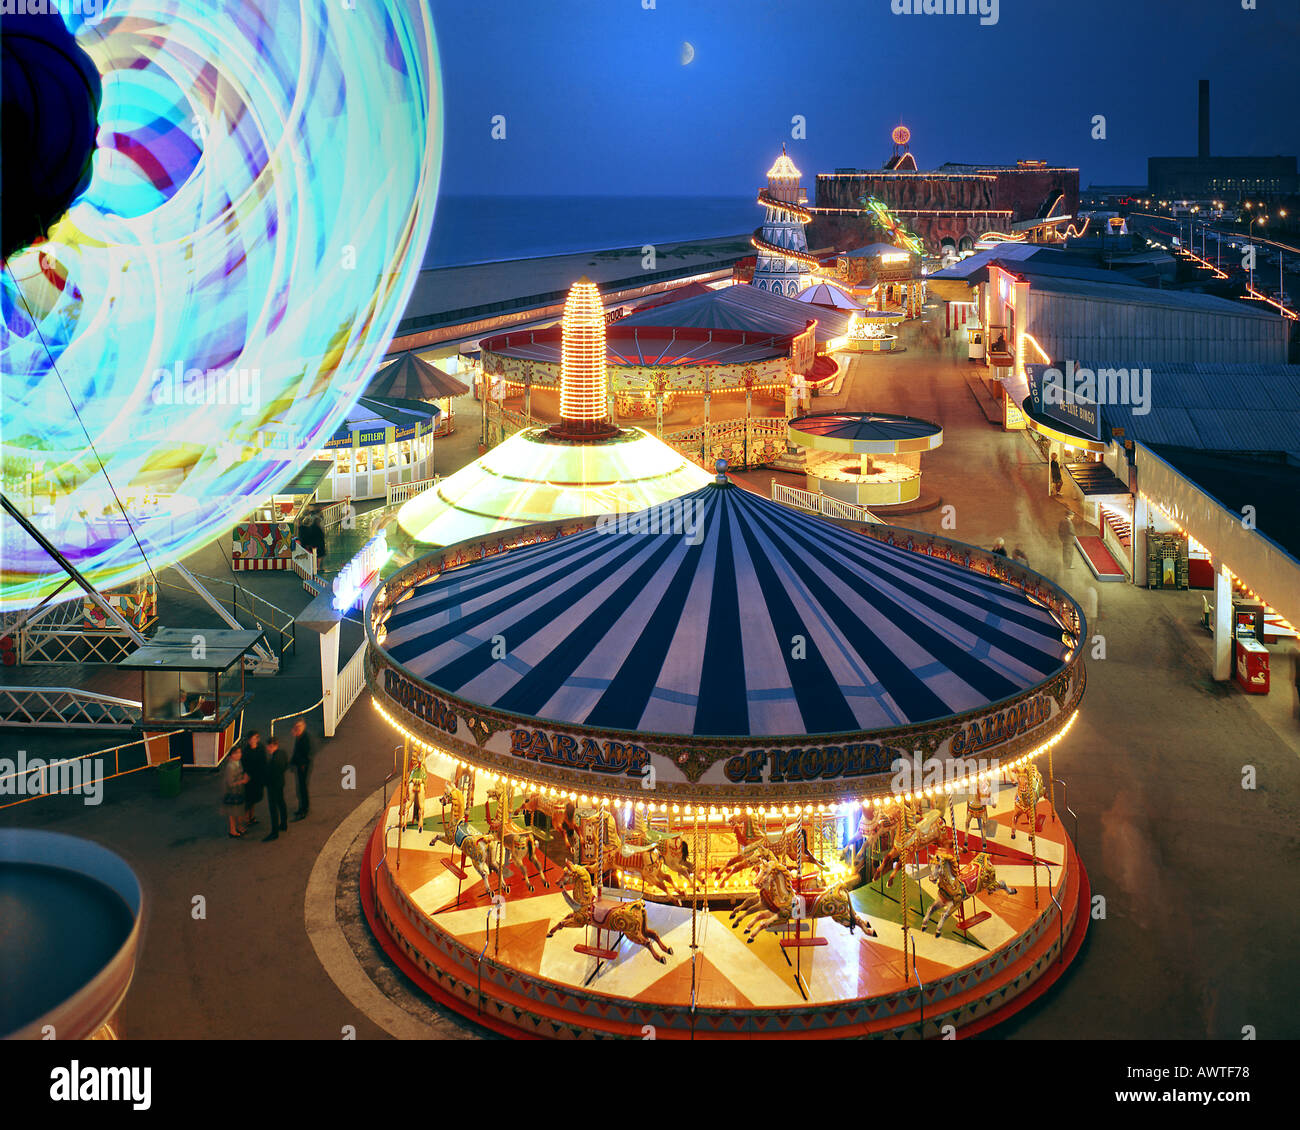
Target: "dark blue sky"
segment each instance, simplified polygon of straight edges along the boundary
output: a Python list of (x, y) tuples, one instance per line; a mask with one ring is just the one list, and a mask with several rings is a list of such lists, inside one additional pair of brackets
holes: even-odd
[[(878, 167), (889, 154), (889, 130), (901, 120), (912, 129), (912, 148), (922, 169), (947, 161), (1004, 162), (1030, 157), (1080, 167), (1082, 183), (1144, 183), (1147, 156), (1196, 153), (1196, 79), (1212, 80), (1211, 151), (1217, 155), (1295, 154), (1300, 147), (1300, 4), (1295, 0), (1258, 0), (1257, 11), (1242, 10), (1240, 0), (1001, 0), (997, 25), (980, 27), (976, 16), (892, 15), (889, 0), (659, 0), (647, 11), (640, 0), (432, 0), (444, 80), (446, 126), (443, 193), (732, 195), (752, 192), (784, 140), (806, 176), (838, 166)], [(1107, 141), (1090, 139), (1093, 114), (1106, 115)], [(506, 141), (490, 139), (490, 118), (506, 115)], [(807, 140), (791, 140), (791, 117), (807, 118)], [(696, 58), (688, 67), (678, 61), (683, 40), (695, 44)]]

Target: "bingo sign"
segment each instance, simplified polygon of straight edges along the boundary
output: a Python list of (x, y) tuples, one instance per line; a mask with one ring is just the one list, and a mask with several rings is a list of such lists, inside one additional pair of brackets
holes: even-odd
[(1066, 361), (1064, 371), (1056, 367), (1033, 367), (1026, 372), (1030, 390), (1032, 406), (1035, 412), (1072, 430), (1097, 440), (1101, 439), (1101, 415), (1096, 399), (1095, 375), (1092, 370), (1078, 367), (1073, 361)]

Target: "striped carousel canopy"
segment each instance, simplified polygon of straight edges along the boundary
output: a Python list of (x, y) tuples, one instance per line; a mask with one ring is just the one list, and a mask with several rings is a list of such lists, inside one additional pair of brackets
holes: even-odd
[(721, 736), (842, 734), (926, 722), (987, 706), (1043, 682), (1064, 666), (1069, 647), (1055, 615), (1019, 590), (958, 565), (894, 547), (724, 483), (709, 486), (629, 519), (615, 529), (597, 529), (510, 552), (419, 585), (389, 610), (379, 636), (383, 650), (415, 676), (443, 692), (495, 710), (558, 723), (646, 733)]

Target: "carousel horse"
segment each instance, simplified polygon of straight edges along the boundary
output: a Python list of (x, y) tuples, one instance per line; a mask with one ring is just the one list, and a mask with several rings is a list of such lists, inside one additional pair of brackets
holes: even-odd
[[(574, 893), (571, 897), (562, 885), (561, 893), (572, 912), (551, 927), (546, 936), (550, 938), (561, 929), (592, 926), (612, 934), (622, 934), (635, 944), (643, 946), (658, 963), (666, 963), (666, 956), (673, 952), (656, 932), (648, 927), (645, 901), (640, 899), (629, 902), (607, 899), (597, 899), (594, 874), (588, 867), (572, 863), (565, 866), (563, 884), (573, 883)], [(656, 945), (662, 950), (662, 954), (655, 951)]]
[(940, 848), (931, 862), (929, 876), (936, 884), (938, 892), (936, 899), (927, 908), (919, 929), (924, 933), (928, 920), (937, 905), (941, 910), (936, 922), (935, 936), (938, 937), (949, 916), (962, 905), (965, 897), (1001, 890), (1012, 895), (1016, 894), (1016, 889), (999, 880), (987, 852), (980, 852), (968, 865), (960, 866), (956, 856), (950, 848)]
[(973, 819), (978, 821), (980, 837), (986, 841), (992, 837), (990, 832), (995, 832), (997, 826), (992, 824), (987, 810), (993, 798), (991, 782), (986, 779), (982, 779), (976, 782), (974, 791), (967, 801), (965, 821), (963, 831), (963, 847), (968, 846), (970, 824)]
[(430, 847), (441, 842), (446, 843), (454, 850), (459, 848), (470, 861), (487, 888), (491, 873), (496, 873), (501, 890), (508, 894), (510, 889), (495, 858), (491, 837), (473, 828), (466, 819), (466, 804), (463, 790), (455, 786), (448, 784), (441, 798), (443, 806), (451, 805), (451, 832), (448, 831), (446, 817), (444, 812), (443, 830), (430, 841)]
[(1036, 832), (1036, 815), (1038, 803), (1046, 793), (1045, 783), (1036, 765), (1031, 761), (1013, 770), (1017, 785), (1011, 824), (1011, 839), (1015, 839), (1017, 823), (1023, 818), (1028, 825), (1031, 833)]
[[(860, 927), (865, 937), (876, 937), (875, 932), (868, 921), (857, 914), (853, 907), (845, 884), (797, 893), (791, 871), (770, 851), (761, 848), (756, 854), (758, 872), (755, 881), (756, 891), (733, 909), (730, 916), (733, 925), (739, 927), (752, 916), (754, 920), (744, 932), (747, 941), (750, 945), (762, 930), (800, 920), (827, 917), (852, 930)], [(802, 913), (796, 913), (796, 897), (803, 898)]]
[(576, 858), (575, 854), (578, 844), (578, 828), (575, 802), (546, 797), (539, 793), (528, 793), (520, 809), (527, 827), (537, 827), (539, 815), (545, 817), (549, 828), (549, 840), (555, 840), (557, 832), (564, 846), (566, 858)]
[(685, 834), (656, 833), (649, 826), (648, 816), (644, 810), (634, 810), (631, 827), (625, 832), (624, 845), (640, 846), (653, 845), (657, 850), (663, 864), (685, 883), (692, 881), (695, 875), (695, 865), (691, 857), (688, 838)]
[(940, 811), (936, 809), (923, 814), (913, 826), (905, 831), (900, 829), (895, 836), (893, 844), (878, 863), (871, 876), (872, 880), (878, 879), (884, 872), (889, 871), (888, 885), (892, 885), (893, 876), (903, 864), (905, 857), (941, 841), (947, 833), (947, 826)]
[[(493, 837), (499, 839), (512, 866), (522, 875), (530, 893), (535, 891), (524, 861), (531, 861), (545, 887), (551, 886), (546, 879), (544, 865), (539, 861), (536, 840), (546, 836), (538, 829), (517, 824), (513, 818), (516, 814), (508, 811), (508, 789), (502, 780), (488, 792), (485, 813), (489, 829)], [(497, 815), (493, 816), (492, 803), (495, 799), (499, 810)]]
[(426, 810), (426, 791), (428, 774), (421, 756), (417, 754), (413, 757), (408, 779), (408, 785), (402, 822), (403, 827), (414, 826), (417, 831), (422, 830), (424, 817)]
[(785, 859), (799, 866), (808, 861), (820, 872), (821, 864), (812, 854), (808, 846), (806, 830), (802, 824), (791, 825), (781, 832), (765, 833), (756, 814), (748, 813), (731, 819), (729, 825), (741, 847), (741, 851), (723, 864), (717, 871), (716, 878), (719, 883), (739, 870), (754, 866), (760, 850), (770, 851), (780, 859)]

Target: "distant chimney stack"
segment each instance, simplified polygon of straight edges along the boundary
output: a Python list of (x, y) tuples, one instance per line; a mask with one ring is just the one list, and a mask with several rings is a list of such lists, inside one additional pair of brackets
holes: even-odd
[(1209, 122), (1210, 106), (1209, 79), (1200, 79), (1199, 84), (1198, 109), (1198, 156), (1202, 159), (1208, 158), (1210, 154), (1210, 126)]

